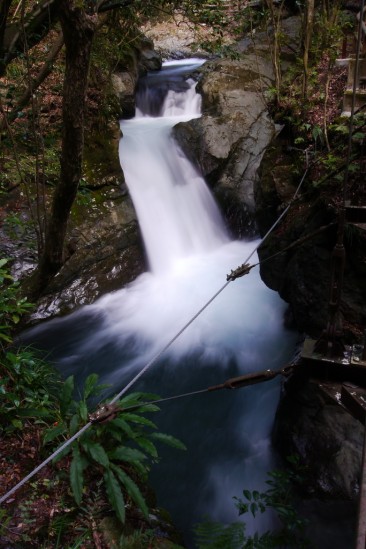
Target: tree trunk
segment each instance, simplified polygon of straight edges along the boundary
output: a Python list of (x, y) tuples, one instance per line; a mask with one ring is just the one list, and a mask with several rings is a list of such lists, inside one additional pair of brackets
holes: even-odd
[(309, 55), (310, 49), (313, 30), (314, 20), (314, 8), (315, 10), (314, 1), (316, 0), (306, 0), (305, 19), (304, 32), (303, 55), (303, 96), (306, 100), (308, 90), (309, 68)]
[(8, 14), (12, 0), (2, 0), (0, 3), (0, 75), (4, 74), (6, 65), (5, 60), (5, 48), (4, 44), (5, 32), (7, 26), (7, 22)]
[(39, 290), (43, 289), (60, 268), (64, 260), (63, 250), (70, 210), (76, 195), (82, 171), (82, 160), (84, 141), (84, 123), (86, 92), (90, 58), (91, 48), (97, 22), (97, 15), (89, 16), (76, 0), (60, 0), (59, 7), (59, 15), (65, 43), (66, 53), (66, 63), (63, 96), (63, 129), (60, 180), (54, 194), (53, 201), (46, 232), (45, 245), (39, 266), (38, 275)]

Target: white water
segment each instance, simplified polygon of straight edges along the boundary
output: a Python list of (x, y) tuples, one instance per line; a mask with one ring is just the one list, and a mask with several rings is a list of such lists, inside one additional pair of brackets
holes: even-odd
[[(184, 93), (169, 91), (160, 117), (151, 117), (139, 112), (136, 118), (122, 123), (123, 136), (120, 146), (120, 156), (128, 187), (136, 209), (151, 270), (124, 289), (105, 296), (95, 303), (64, 319), (52, 321), (31, 332), (31, 337), (53, 351), (54, 360), (65, 375), (75, 372), (83, 376), (92, 371), (99, 372), (102, 382), (111, 383), (116, 391), (131, 379), (181, 328), (226, 281), (226, 275), (246, 259), (257, 242), (230, 241), (217, 207), (202, 178), (184, 156), (170, 136), (171, 127), (180, 121), (199, 116), (199, 99), (192, 84)], [(279, 379), (265, 384), (235, 391), (224, 391), (165, 404), (159, 420), (160, 429), (179, 437), (187, 444), (188, 452), (168, 451), (154, 473), (153, 481), (161, 505), (167, 507), (176, 523), (190, 537), (189, 531), (205, 514), (222, 521), (238, 520), (232, 497), (240, 495), (243, 488), (263, 488), (265, 474), (272, 466), (269, 436), (279, 395)], [(203, 388), (251, 371), (280, 367), (291, 355), (296, 338), (282, 327), (284, 303), (262, 283), (256, 267), (250, 274), (230, 284), (173, 345), (136, 386), (137, 390), (153, 391), (165, 396)]]

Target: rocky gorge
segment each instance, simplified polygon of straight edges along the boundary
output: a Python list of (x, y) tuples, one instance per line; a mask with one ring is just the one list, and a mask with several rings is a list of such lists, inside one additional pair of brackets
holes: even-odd
[[(258, 34), (236, 44), (237, 59), (210, 58), (194, 75), (203, 102), (202, 117), (174, 127), (174, 136), (184, 152), (205, 176), (219, 203), (231, 232), (238, 237), (251, 237), (259, 232), (263, 235), (291, 199), (306, 168), (307, 156), (293, 148), (281, 120), (275, 120), (268, 108), (269, 91), (275, 83), (271, 53), (266, 34)], [(32, 323), (66, 313), (84, 304), (92, 303), (96, 298), (133, 280), (145, 267), (144, 254), (134, 211), (118, 163), (112, 162), (107, 166), (95, 153), (95, 147), (117, 151), (119, 136), (118, 122), (114, 121), (98, 146), (90, 145), (85, 158), (88, 202), (80, 205), (70, 225), (68, 243), (69, 258), (38, 303), (31, 319)], [(332, 251), (336, 241), (337, 206), (329, 193), (318, 194), (309, 171), (301, 196), (281, 225), (259, 250), (262, 278), (270, 288), (276, 290), (289, 305), (284, 321), (299, 332), (318, 337), (326, 325)], [(349, 413), (324, 395), (317, 382), (295, 379), (285, 383), (274, 431), (274, 442), (283, 456), (296, 452), (309, 468), (309, 497), (344, 502), (355, 501), (358, 493), (363, 429)], [(353, 342), (360, 338), (360, 327), (366, 324), (366, 287), (364, 283), (366, 272), (366, 237), (361, 228), (350, 226), (345, 243), (347, 260), (341, 306), (347, 341)], [(160, 70), (162, 55), (184, 56), (190, 51), (186, 34), (183, 43), (160, 44), (152, 29), (149, 40), (143, 39), (132, 55), (115, 70), (112, 81), (123, 115), (129, 117), (134, 113), (134, 92), (139, 77), (148, 70)], [(282, 23), (292, 45), (298, 43), (299, 22), (297, 18), (288, 18)], [(14, 272), (33, 262), (28, 252), (19, 250)], [(302, 243), (268, 262), (262, 261), (297, 241)], [(11, 243), (5, 243), (5, 250), (11, 251)], [(291, 55), (284, 65), (284, 71), (291, 61)]]

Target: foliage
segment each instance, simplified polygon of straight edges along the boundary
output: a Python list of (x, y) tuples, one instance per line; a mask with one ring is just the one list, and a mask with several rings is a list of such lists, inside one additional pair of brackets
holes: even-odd
[(32, 418), (39, 422), (52, 422), (56, 414), (56, 396), (59, 386), (58, 376), (53, 368), (40, 359), (32, 349), (21, 349), (6, 352), (0, 364), (0, 391), (2, 403), (0, 410), (0, 429), (7, 432), (22, 428), (27, 419)]
[(19, 283), (14, 281), (7, 267), (8, 259), (0, 259), (0, 281), (2, 285), (2, 290), (0, 294), (0, 343), (2, 354), (0, 365), (0, 392), (2, 403), (0, 410), (0, 430), (7, 432), (17, 429), (21, 429), (28, 418), (34, 418), (38, 421), (46, 422), (51, 421), (54, 416), (56, 405), (56, 394), (58, 382), (58, 377), (55, 371), (41, 359), (37, 355), (32, 349), (8, 349), (4, 347), (12, 342), (12, 333), (14, 326), (18, 324), (22, 315), (32, 309), (32, 304), (28, 303), (26, 298), (20, 296)]
[(256, 533), (252, 536), (246, 536), (246, 523), (238, 522), (225, 526), (219, 523), (211, 522), (202, 523), (196, 527), (197, 545), (198, 549), (244, 549), (260, 549), (282, 547), (297, 549), (310, 547), (304, 536), (305, 521), (299, 517), (293, 505), (294, 495), (293, 486), (302, 481), (302, 470), (296, 457), (288, 458), (295, 470), (276, 470), (268, 473), (267, 483), (269, 487), (265, 492), (243, 490), (243, 498), (233, 497), (240, 516), (249, 512), (255, 517), (259, 513), (263, 513), (270, 509), (274, 510), (281, 524), (278, 530), (272, 532), (268, 531), (261, 535)]
[(4, 258), (5, 259), (0, 259), (0, 283), (1, 287), (0, 298), (0, 347), (12, 341), (11, 333), (14, 325), (18, 324), (22, 315), (30, 310), (32, 306), (25, 297), (21, 297), (20, 293), (19, 282), (16, 282), (11, 275), (7, 266), (9, 260)]
[[(102, 478), (106, 495), (111, 506), (120, 522), (125, 523), (125, 495), (136, 504), (146, 517), (148, 513), (148, 507), (136, 481), (146, 481), (150, 463), (158, 461), (158, 452), (154, 442), (159, 441), (184, 450), (184, 445), (173, 437), (159, 432), (148, 432), (156, 429), (156, 425), (142, 414), (159, 410), (154, 404), (141, 405), (142, 399), (151, 396), (140, 393), (134, 393), (122, 399), (117, 405), (123, 409), (139, 405), (136, 411), (126, 411), (105, 423), (98, 423), (86, 431), (57, 457), (56, 461), (67, 454), (71, 453), (70, 476), (70, 483), (73, 496), (79, 507), (82, 503), (88, 480), (93, 473)], [(87, 377), (81, 398), (75, 401), (73, 395), (75, 391), (74, 377), (70, 376), (64, 383), (60, 398), (60, 417), (58, 422), (45, 433), (44, 443), (72, 436), (88, 421), (90, 399), (103, 389), (97, 385), (98, 377), (95, 373)]]
[(149, 529), (147, 530), (135, 530), (132, 534), (128, 535), (122, 535), (118, 543), (117, 549), (158, 549), (164, 547), (169, 547), (169, 549), (182, 549), (182, 545), (177, 545), (170, 541), (166, 546), (161, 538), (163, 533), (153, 529)]

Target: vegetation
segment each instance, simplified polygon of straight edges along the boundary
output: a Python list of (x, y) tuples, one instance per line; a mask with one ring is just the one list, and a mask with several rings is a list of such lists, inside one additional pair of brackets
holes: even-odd
[[(135, 393), (123, 398), (116, 406), (116, 412), (109, 421), (94, 424), (55, 458), (53, 464), (45, 467), (39, 475), (11, 498), (1, 511), (0, 542), (10, 546), (63, 547), (94, 546), (99, 539), (97, 547), (102, 547), (112, 528), (119, 541), (113, 547), (125, 547), (136, 519), (139, 526), (133, 537), (155, 546), (160, 534), (156, 534), (149, 518), (150, 497), (148, 486), (148, 473), (152, 464), (159, 462), (157, 444), (167, 444), (182, 450), (185, 446), (174, 437), (156, 431), (156, 425), (144, 415), (158, 411), (158, 406), (145, 402), (157, 396)], [(87, 423), (96, 399), (104, 387), (97, 384), (98, 379), (95, 374), (88, 375), (80, 395), (72, 376), (63, 381), (52, 367), (31, 349), (4, 347), (12, 342), (12, 331), (22, 315), (31, 305), (19, 295), (19, 286), (8, 273), (6, 261), (1, 261), (1, 276), (6, 285), (1, 295), (0, 310), (2, 321), (2, 344), (0, 368), (0, 434), (4, 450), (0, 458), (2, 495), (51, 454), (54, 449), (77, 432)], [(110, 517), (112, 526), (101, 522)], [(114, 525), (113, 516), (120, 522)]]
[(234, 498), (236, 507), (240, 516), (249, 513), (255, 518), (259, 514), (273, 510), (280, 524), (278, 528), (274, 527), (273, 531), (267, 531), (261, 534), (257, 533), (251, 536), (246, 534), (246, 526), (244, 522), (238, 522), (225, 526), (219, 523), (208, 522), (197, 525), (196, 532), (197, 549), (204, 549), (259, 549), (283, 547), (297, 549), (304, 549), (309, 546), (305, 536), (306, 521), (299, 516), (294, 506), (295, 495), (294, 488), (303, 482), (302, 468), (299, 464), (297, 457), (292, 456), (288, 459), (293, 469), (287, 470), (275, 470), (269, 473), (267, 483), (269, 487), (265, 492), (243, 490), (243, 498)]

